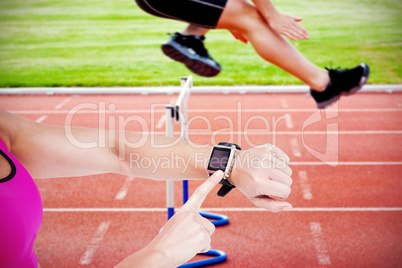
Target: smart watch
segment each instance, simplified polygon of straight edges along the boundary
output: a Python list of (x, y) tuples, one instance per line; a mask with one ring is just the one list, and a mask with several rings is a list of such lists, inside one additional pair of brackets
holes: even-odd
[(222, 186), (216, 195), (223, 197), (229, 193), (229, 192), (236, 187), (227, 180), (231, 174), (235, 161), (235, 154), (236, 150), (242, 150), (239, 145), (231, 143), (221, 142), (217, 145), (213, 146), (210, 156), (207, 168), (207, 172), (210, 177), (215, 171), (220, 170), (224, 171), (224, 176), (220, 183)]

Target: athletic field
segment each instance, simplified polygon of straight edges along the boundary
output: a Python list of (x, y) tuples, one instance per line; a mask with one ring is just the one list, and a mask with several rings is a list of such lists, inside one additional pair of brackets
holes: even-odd
[[(166, 33), (181, 30), (186, 24), (153, 17), (138, 8), (133, 0), (115, 0), (111, 1), (89, 0), (85, 1), (69, 0), (1, 0), (0, 5), (0, 87), (53, 86), (139, 86), (178, 85), (178, 76), (186, 76), (191, 73), (182, 65), (171, 61), (162, 54), (160, 46), (168, 37)], [(295, 46), (309, 59), (320, 67), (351, 67), (364, 61), (371, 66), (372, 72), (369, 83), (402, 83), (401, 53), (402, 37), (402, 1), (398, 0), (323, 1), (309, 0), (283, 0), (274, 2), (280, 11), (304, 17), (303, 25), (310, 31), (310, 40), (294, 42)], [(261, 60), (255, 53), (250, 45), (246, 45), (234, 39), (226, 30), (211, 31), (207, 38), (206, 45), (213, 57), (222, 64), (223, 70), (219, 76), (211, 79), (196, 77), (196, 85), (231, 85), (254, 84), (265, 85), (300, 84), (298, 80), (274, 66)]]

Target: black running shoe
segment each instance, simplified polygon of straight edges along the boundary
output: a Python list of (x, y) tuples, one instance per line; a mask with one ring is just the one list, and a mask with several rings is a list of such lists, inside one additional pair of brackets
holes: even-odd
[(203, 36), (199, 37), (194, 35), (190, 35), (186, 36), (176, 32), (167, 42), (162, 45), (162, 50), (164, 54), (174, 60), (185, 64), (188, 69), (194, 73), (201, 76), (208, 77), (212, 77), (217, 75), (221, 70), (220, 65), (211, 58), (208, 52), (205, 48), (203, 42), (206, 38)]
[(370, 70), (367, 64), (363, 63), (351, 69), (339, 69), (341, 70), (325, 68), (329, 71), (330, 83), (324, 91), (320, 92), (310, 89), (310, 93), (317, 103), (317, 107), (321, 109), (329, 106), (337, 101), (343, 95), (347, 96), (355, 93), (359, 91), (367, 81), (369, 76)]

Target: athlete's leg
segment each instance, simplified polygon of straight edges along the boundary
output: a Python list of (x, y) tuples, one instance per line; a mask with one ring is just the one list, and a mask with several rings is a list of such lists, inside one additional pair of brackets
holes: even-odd
[(191, 24), (189, 24), (184, 30), (180, 32), (183, 35), (195, 35), (200, 37), (206, 34), (206, 33), (210, 30), (206, 28), (202, 28)]
[(268, 24), (259, 13), (255, 6), (244, 0), (228, 0), (225, 8), (218, 22), (217, 28), (238, 31), (245, 35), (252, 45), (257, 53), (264, 59), (272, 63), (298, 78), (312, 88), (318, 91), (323, 91), (329, 83), (329, 76), (327, 70), (320, 68), (309, 61), (301, 54), (283, 37), (270, 28)]

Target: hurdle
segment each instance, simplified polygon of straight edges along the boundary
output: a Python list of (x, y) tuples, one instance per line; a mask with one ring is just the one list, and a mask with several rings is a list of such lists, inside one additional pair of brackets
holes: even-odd
[[(193, 86), (193, 76), (181, 78), (181, 88), (180, 93), (175, 103), (176, 104), (165, 105), (166, 119), (166, 127), (165, 132), (167, 137), (174, 138), (174, 123), (180, 123), (181, 127), (180, 134), (180, 138), (187, 141), (188, 135), (188, 101), (191, 89)], [(181, 265), (180, 268), (186, 268), (203, 267), (224, 262), (227, 258), (226, 252), (219, 250), (212, 249), (205, 253), (199, 253), (199, 255), (209, 256), (214, 257)], [(168, 220), (174, 215), (175, 209), (175, 181), (166, 181), (166, 199)], [(216, 226), (222, 226), (228, 224), (229, 220), (227, 216), (216, 214), (203, 212), (199, 211), (200, 215), (211, 220), (212, 223)], [(185, 204), (189, 198), (188, 185), (188, 181), (184, 180), (182, 183), (183, 195), (183, 204)]]

